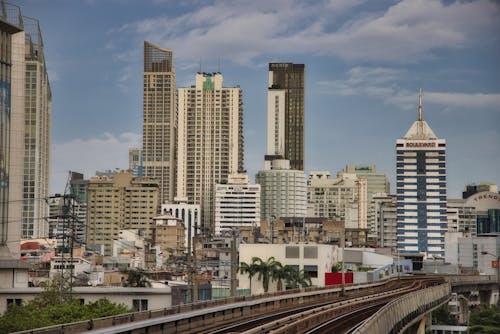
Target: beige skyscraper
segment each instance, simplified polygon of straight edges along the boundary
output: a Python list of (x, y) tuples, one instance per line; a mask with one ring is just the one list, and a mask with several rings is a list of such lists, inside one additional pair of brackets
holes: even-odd
[(144, 46), (144, 75), (143, 108), (143, 176), (152, 177), (158, 180), (160, 187), (160, 204), (173, 200), (175, 188), (175, 149), (176, 127), (175, 98), (175, 75), (173, 63), (173, 51), (161, 48), (145, 41)]
[(24, 139), (24, 174), (22, 224), (22, 238), (39, 238), (48, 237), (48, 225), (47, 218), (49, 211), (49, 206), (46, 200), (49, 194), (50, 142), (52, 101), (51, 91), (45, 62), (43, 42), (38, 20), (27, 17), (23, 17), (26, 44), (25, 49), (26, 78), (25, 95), (25, 113), (24, 122), (25, 126)]
[(188, 88), (178, 88), (178, 141), (177, 192), (176, 200), (188, 202), (190, 204), (201, 204), (201, 226), (212, 231), (214, 230), (214, 205), (215, 183), (226, 182), (229, 174), (236, 173), (243, 170), (243, 124), (242, 91), (239, 87), (231, 88), (223, 87), (223, 76), (219, 73), (197, 73), (195, 85)]

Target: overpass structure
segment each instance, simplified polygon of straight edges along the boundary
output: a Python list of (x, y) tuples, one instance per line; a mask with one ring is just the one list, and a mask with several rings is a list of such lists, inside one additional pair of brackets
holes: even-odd
[(423, 333), (431, 311), (446, 303), (454, 290), (478, 288), (484, 291), (495, 291), (498, 297), (498, 284), (495, 276), (455, 276), (447, 277), (437, 276), (405, 277), (369, 284), (349, 286), (344, 290), (339, 287), (329, 288), (303, 289), (251, 297), (239, 297), (216, 301), (190, 304), (154, 311), (139, 312), (69, 324), (60, 325), (26, 331), (20, 333), (52, 334), (85, 332), (90, 333), (226, 333), (232, 332), (247, 333), (329, 333), (334, 329), (352, 333), (403, 333), (408, 328), (416, 326)]

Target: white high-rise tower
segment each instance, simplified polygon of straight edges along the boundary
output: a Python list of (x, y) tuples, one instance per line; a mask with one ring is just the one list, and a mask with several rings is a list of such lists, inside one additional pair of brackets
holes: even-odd
[(178, 111), (177, 186), (176, 201), (201, 205), (201, 226), (208, 231), (214, 232), (214, 200), (216, 183), (226, 182), (229, 174), (237, 173), (243, 170), (243, 123), (242, 90), (238, 87), (231, 88), (223, 87), (223, 76), (219, 73), (197, 73), (195, 85), (189, 88), (178, 88)]
[(422, 117), (422, 92), (419, 96), (418, 117), (404, 137), (396, 141), (397, 165), (397, 244), (399, 251), (411, 253), (420, 253), (426, 256), (444, 256), (444, 238), (447, 227), (446, 205), (447, 197), (446, 174), (446, 143), (444, 139), (438, 139), (432, 130)]

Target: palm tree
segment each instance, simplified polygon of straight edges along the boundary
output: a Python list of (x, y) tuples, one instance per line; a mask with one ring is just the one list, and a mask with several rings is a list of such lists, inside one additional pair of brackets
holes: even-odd
[(257, 257), (253, 257), (252, 262), (256, 265), (258, 277), (258, 280), (262, 280), (264, 291), (266, 293), (268, 292), (270, 279), (272, 278), (272, 273), (277, 262), (276, 262), (274, 257), (270, 257), (265, 261)]
[(293, 289), (301, 287), (308, 287), (312, 285), (312, 282), (309, 276), (304, 270), (304, 269), (299, 270), (292, 268), (292, 270), (286, 281), (288, 286)]
[(283, 266), (280, 262), (276, 261), (273, 267), (272, 268), (272, 274), (271, 272), (272, 279), (277, 281), (277, 290), (282, 292), (283, 288), (283, 280), (287, 280), (290, 275), (292, 270), (294, 268), (288, 265)]
[(252, 280), (253, 276), (257, 273), (257, 267), (255, 264), (255, 262), (250, 263), (252, 264), (248, 264), (245, 262), (241, 262), (240, 267), (240, 273), (243, 274), (248, 274), (249, 279), (250, 283), (250, 295), (252, 291)]

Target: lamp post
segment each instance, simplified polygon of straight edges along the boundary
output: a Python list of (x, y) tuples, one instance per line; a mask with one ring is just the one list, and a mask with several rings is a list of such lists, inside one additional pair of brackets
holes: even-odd
[(482, 251), (481, 254), (484, 255), (489, 255), (495, 257), (496, 257), (496, 261), (497, 277), (497, 282), (499, 286), (499, 290), (500, 288), (500, 255), (498, 255), (484, 251)]

